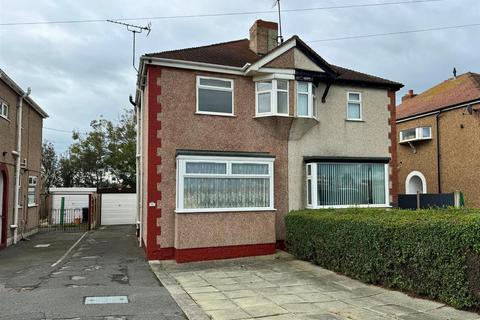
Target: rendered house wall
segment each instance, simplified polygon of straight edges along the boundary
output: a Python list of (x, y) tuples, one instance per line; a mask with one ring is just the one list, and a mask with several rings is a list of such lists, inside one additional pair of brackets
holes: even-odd
[[(325, 103), (321, 103), (320, 96), (317, 100), (318, 123), (314, 123), (310, 120), (299, 119), (295, 120), (292, 126), (292, 132), (300, 132), (300, 138), (290, 139), (288, 147), (289, 170), (288, 175), (290, 196), (289, 201), (289, 210), (296, 210), (304, 208), (306, 204), (305, 192), (305, 171), (304, 156), (359, 157), (391, 157), (389, 148), (391, 144), (389, 137), (390, 130), (389, 119), (391, 115), (389, 108), (390, 100), (387, 90), (358, 87), (351, 87), (335, 85), (331, 87)], [(362, 121), (346, 121), (347, 95), (349, 91), (362, 92)], [(317, 97), (322, 95), (325, 85), (320, 85), (317, 89)]]
[[(148, 101), (148, 157), (147, 174), (148, 202), (156, 202), (156, 208), (148, 207), (147, 255), (151, 258), (173, 258), (175, 250), (208, 248), (221, 246), (258, 245), (268, 245), (268, 250), (273, 251), (277, 240), (283, 240), (283, 218), (288, 210), (287, 173), (288, 167), (287, 154), (288, 132), (292, 118), (272, 117), (255, 119), (255, 93), (254, 82), (248, 77), (190, 71), (181, 69), (150, 67), (148, 71), (149, 96)], [(274, 206), (276, 211), (257, 212), (191, 213), (186, 214), (175, 213), (176, 203), (176, 152), (179, 149), (215, 151), (266, 152), (275, 157), (274, 170)], [(196, 114), (196, 75), (213, 76), (234, 79), (234, 117), (204, 115)], [(265, 247), (259, 247), (259, 252), (265, 252)], [(155, 121), (151, 120), (152, 115), (156, 115)], [(232, 238), (232, 234), (243, 235)], [(155, 239), (156, 243), (152, 245), (151, 240)], [(155, 86), (155, 95), (151, 92)], [(220, 220), (225, 223), (220, 227)]]

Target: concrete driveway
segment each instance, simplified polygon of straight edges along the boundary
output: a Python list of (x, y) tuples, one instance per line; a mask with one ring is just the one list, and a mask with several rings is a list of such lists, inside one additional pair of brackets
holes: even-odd
[[(33, 236), (30, 241), (23, 241), (16, 246), (0, 251), (0, 319), (110, 319), (185, 319), (184, 314), (167, 291), (154, 276), (144, 258), (143, 250), (137, 246), (134, 227), (129, 226), (109, 226), (85, 234), (52, 232)], [(88, 298), (86, 297), (127, 296), (122, 298)], [(83, 237), (72, 250), (68, 251), (83, 235)], [(112, 304), (105, 304), (105, 302), (123, 302)], [(85, 304), (86, 301), (100, 304)]]
[(468, 312), (460, 311), (440, 303), (422, 299), (413, 298), (402, 293), (368, 285), (324, 269), (310, 263), (298, 260), (283, 251), (274, 255), (261, 257), (182, 264), (177, 264), (171, 261), (151, 263), (153, 269), (158, 277), (179, 303), (187, 315), (193, 319), (251, 319), (274, 320), (313, 319), (336, 320), (340, 319), (375, 320), (390, 320), (394, 319), (411, 320), (479, 320), (480, 315)]

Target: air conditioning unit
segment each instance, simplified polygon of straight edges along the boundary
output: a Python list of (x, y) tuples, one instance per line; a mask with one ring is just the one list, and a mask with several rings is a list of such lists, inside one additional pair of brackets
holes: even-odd
[(20, 168), (26, 168), (27, 166), (27, 160), (25, 157), (21, 162), (20, 166), (22, 167)]

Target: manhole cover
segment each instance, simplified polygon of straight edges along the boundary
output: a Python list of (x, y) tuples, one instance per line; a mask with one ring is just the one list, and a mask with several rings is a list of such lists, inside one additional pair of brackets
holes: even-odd
[(128, 298), (127, 296), (92, 296), (90, 297), (85, 297), (85, 304), (125, 304), (129, 303)]

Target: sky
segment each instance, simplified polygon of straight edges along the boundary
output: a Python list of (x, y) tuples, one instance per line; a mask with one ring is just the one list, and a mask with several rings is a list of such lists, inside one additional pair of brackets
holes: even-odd
[[(137, 0), (133, 1), (111, 0), (0, 0), (0, 68), (23, 88), (32, 87), (31, 97), (51, 116), (44, 122), (43, 138), (54, 143), (57, 152), (64, 152), (72, 142), (71, 131), (88, 132), (90, 121), (102, 117), (116, 121), (125, 108), (132, 108), (128, 100), (129, 95), (135, 93), (136, 72), (132, 65), (132, 35), (122, 26), (105, 22), (22, 25), (1, 25), (6, 23), (69, 20), (97, 20), (128, 18), (146, 18), (127, 22), (143, 26), (151, 22), (151, 33), (137, 35), (136, 63), (141, 54), (203, 45), (239, 39), (248, 38), (249, 28), (256, 19), (276, 21), (278, 16), (273, 13), (254, 13), (228, 16), (157, 19), (153, 17), (196, 15), (222, 13), (271, 11), (274, 2), (270, 0), (196, 0)], [(463, 25), (479, 23), (480, 0), (450, 0), (358, 7), (363, 4), (398, 2), (402, 0), (281, 0), (282, 9), (319, 8), (358, 5), (352, 8), (334, 8), (282, 13), (282, 23), (284, 38), (297, 34), (328, 62), (403, 83), (405, 87), (396, 96), (401, 97), (409, 89), (420, 92), (452, 76), (452, 68), (456, 67), (459, 75), (465, 72), (480, 72), (480, 26), (376, 37), (333, 41), (314, 41), (334, 38)]]

